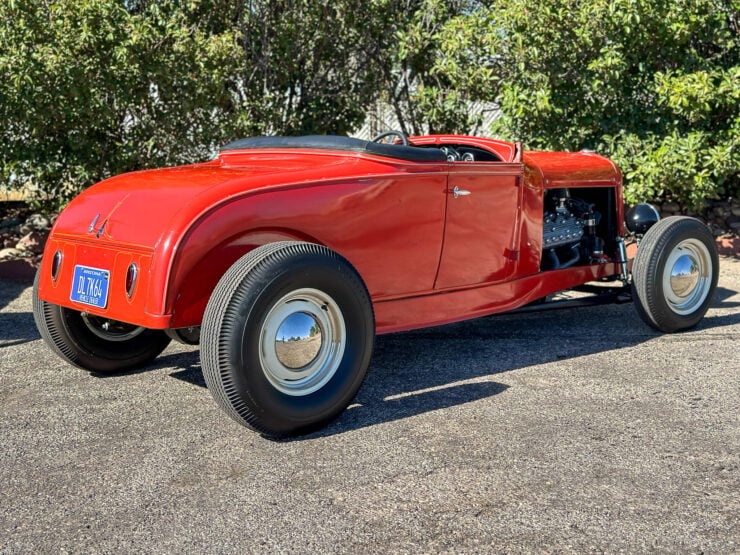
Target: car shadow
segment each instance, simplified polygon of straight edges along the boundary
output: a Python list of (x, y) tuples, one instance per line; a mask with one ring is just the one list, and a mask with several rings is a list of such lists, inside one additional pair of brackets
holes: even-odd
[[(170, 376), (177, 379), (206, 389), (207, 387), (202, 371), (198, 354), (198, 352), (192, 352), (188, 353), (182, 353), (175, 358), (182, 358), (189, 357), (189, 365), (178, 365), (181, 369), (170, 374)], [(167, 365), (169, 366), (176, 365), (171, 362)], [(166, 359), (170, 357), (163, 357)]]
[[(351, 406), (326, 428), (305, 436), (286, 440), (295, 441), (331, 436), (416, 416), (420, 414), (495, 397), (511, 387), (496, 380), (497, 376), (535, 366), (633, 346), (663, 335), (642, 323), (631, 303), (568, 310), (521, 314), (506, 314), (437, 327), (377, 336), (371, 365), (364, 383)], [(175, 378), (205, 388), (197, 351), (161, 357), (151, 369), (176, 366), (182, 369), (169, 374)], [(740, 313), (705, 317), (693, 331), (729, 326), (740, 322)], [(712, 307), (727, 308), (726, 299), (732, 296), (734, 291), (719, 290)]]
[(196, 350), (185, 351), (165, 354), (159, 356), (147, 365), (132, 369), (114, 373), (110, 373), (90, 372), (90, 375), (97, 378), (105, 379), (142, 374), (164, 369), (179, 368), (179, 370), (170, 374), (173, 377), (205, 388), (206, 386), (200, 369), (199, 352)]
[(723, 309), (736, 307), (740, 306), (740, 302), (728, 302), (727, 299), (737, 294), (738, 292), (724, 287), (718, 286), (715, 291), (714, 299), (710, 305), (711, 308), (718, 308)]
[[(290, 440), (296, 441), (339, 434), (448, 407), (477, 401), (503, 393), (510, 387), (495, 380), (497, 376), (539, 365), (630, 347), (664, 335), (642, 323), (631, 303), (569, 310), (522, 314), (507, 314), (432, 328), (380, 336), (376, 340), (374, 358), (365, 382), (352, 405), (329, 426), (312, 434)], [(711, 329), (740, 323), (740, 313), (705, 317), (693, 331)]]
[[(630, 303), (567, 310), (520, 314), (505, 314), (431, 328), (378, 336), (371, 365), (364, 383), (353, 403), (329, 426), (312, 434), (289, 440), (294, 441), (331, 436), (412, 417), (429, 412), (488, 399), (504, 394), (510, 386), (497, 380), (497, 376), (535, 366), (633, 346), (663, 335), (642, 323)], [(126, 374), (176, 368), (169, 376), (202, 388), (206, 388), (197, 349), (181, 348), (158, 357), (152, 364)], [(31, 312), (0, 312), (0, 348), (18, 345), (39, 339)], [(692, 331), (715, 329), (740, 323), (740, 311), (727, 314), (706, 316)], [(10, 281), (0, 281), (0, 308), (6, 307), (21, 295), (29, 285)], [(719, 286), (711, 305), (715, 309), (732, 309), (740, 303), (729, 301), (738, 292)], [(111, 378), (116, 376), (93, 374), (98, 377)]]
[(19, 281), (2, 279), (0, 282), (0, 311), (20, 296), (25, 289), (29, 287), (28, 283)]
[[(33, 319), (33, 314), (30, 312), (0, 312), (0, 348), (19, 345), (33, 341), (40, 338)], [(8, 306), (20, 296), (29, 286), (27, 282), (4, 279), (0, 281), (0, 311)]]

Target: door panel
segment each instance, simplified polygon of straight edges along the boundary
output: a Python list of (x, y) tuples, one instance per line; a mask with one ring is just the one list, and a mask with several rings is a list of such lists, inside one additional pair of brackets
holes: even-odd
[[(515, 269), (519, 198), (520, 194), (519, 179), (522, 173), (522, 164), (457, 162), (450, 165), (448, 181), (447, 210), (443, 249), (435, 288), (440, 289), (506, 280)], [(453, 191), (455, 187), (470, 194), (453, 197)]]

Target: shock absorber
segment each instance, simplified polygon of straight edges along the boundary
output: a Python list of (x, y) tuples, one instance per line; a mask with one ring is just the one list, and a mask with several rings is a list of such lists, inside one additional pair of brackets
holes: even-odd
[(587, 257), (593, 262), (604, 262), (603, 241), (597, 235), (597, 227), (600, 217), (593, 209), (593, 205), (590, 205), (588, 213), (584, 215), (584, 243), (587, 250)]
[(627, 263), (628, 261), (626, 249), (624, 239), (619, 235), (616, 240), (617, 240), (618, 258), (618, 262), (620, 266), (620, 276), (622, 281), (625, 285), (629, 285), (630, 281), (630, 276)]

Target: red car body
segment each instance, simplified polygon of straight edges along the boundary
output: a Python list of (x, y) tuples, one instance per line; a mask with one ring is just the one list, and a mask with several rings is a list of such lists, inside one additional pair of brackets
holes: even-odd
[[(717, 283), (718, 260), (712, 235), (700, 221), (676, 216), (661, 221), (651, 205), (638, 205), (627, 215), (629, 229), (642, 241), (632, 265), (625, 253), (621, 174), (610, 160), (590, 152), (554, 153), (522, 151), (519, 144), (465, 136), (409, 137), (392, 130), (370, 142), (342, 137), (252, 138), (226, 145), (216, 160), (188, 166), (129, 173), (103, 181), (82, 193), (60, 214), (52, 230), (35, 284), (34, 317), (43, 339), (66, 361), (95, 372), (113, 373), (144, 365), (160, 354), (171, 339), (201, 346), (201, 365), (206, 385), (223, 410), (238, 422), (274, 438), (304, 433), (325, 425), (347, 407), (358, 390), (371, 361), (374, 335), (435, 325), (512, 310), (633, 300), (645, 323), (664, 332), (693, 327), (705, 314)], [(551, 303), (547, 296), (571, 288), (594, 294), (588, 299)], [(393, 144), (377, 143), (388, 135), (399, 139)], [(617, 281), (617, 288), (587, 282)]]
[[(40, 273), (38, 295), (43, 301), (150, 328), (165, 329), (200, 325), (210, 295), (221, 276), (243, 254), (260, 245), (281, 240), (297, 240), (321, 244), (345, 257), (363, 278), (373, 302), (377, 334), (447, 323), (517, 308), (556, 291), (620, 274), (616, 258), (541, 272), (545, 189), (568, 188), (575, 197), (581, 188), (608, 198), (612, 235), (622, 235), (621, 173), (611, 161), (593, 153), (553, 153), (521, 151), (516, 143), (462, 136), (411, 137), (411, 144), (470, 146), (490, 152), (497, 161), (409, 161), (361, 152), (311, 148), (258, 148), (223, 150), (216, 160), (200, 164), (130, 173), (102, 181), (74, 199), (58, 218), (50, 235)], [(74, 265), (111, 270), (109, 298), (105, 308), (92, 307), (70, 300)], [(133, 261), (140, 270), (132, 296), (126, 293), (126, 270)], [(58, 278), (52, 280), (52, 253), (62, 252)], [(456, 197), (455, 186), (471, 194)]]

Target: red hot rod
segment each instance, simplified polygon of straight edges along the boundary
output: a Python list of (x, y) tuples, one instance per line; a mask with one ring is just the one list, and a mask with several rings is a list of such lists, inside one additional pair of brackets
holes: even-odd
[(595, 293), (578, 302), (633, 299), (640, 316), (652, 327), (669, 332), (694, 326), (705, 314), (718, 280), (718, 257), (708, 228), (693, 218), (675, 217), (660, 220), (651, 205), (639, 205), (627, 215), (627, 226), (640, 238), (635, 260), (627, 259), (620, 171), (610, 160), (590, 152), (560, 153), (522, 151), (520, 144), (467, 136), (408, 136), (391, 130), (372, 141), (330, 136), (249, 138), (226, 145), (215, 160), (193, 165), (129, 173), (105, 180), (77, 196), (59, 216), (50, 235), (36, 281), (34, 315), (42, 337), (59, 356), (84, 369), (111, 374), (148, 363), (173, 339), (200, 345), (203, 375), (214, 398), (233, 419), (273, 438), (304, 433), (327, 423), (347, 407), (359, 388), (370, 362), (375, 334), (432, 326), (531, 306), (546, 307), (549, 295), (577, 288)]

